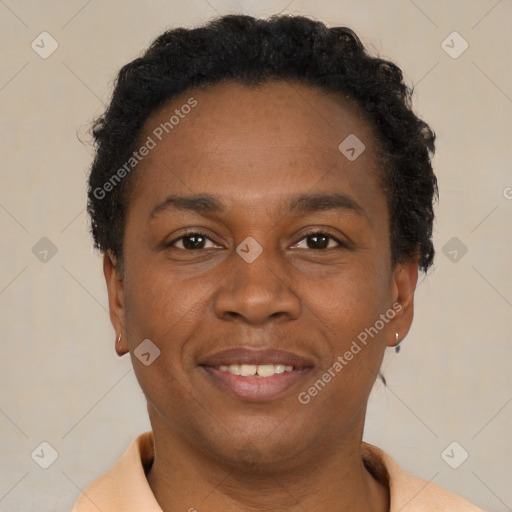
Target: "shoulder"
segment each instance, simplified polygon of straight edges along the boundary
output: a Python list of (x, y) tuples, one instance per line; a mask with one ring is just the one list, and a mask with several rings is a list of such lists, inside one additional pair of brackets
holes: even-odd
[(76, 501), (72, 512), (96, 512), (100, 510), (111, 512), (123, 512), (127, 510), (144, 510), (144, 512), (162, 512), (155, 498), (147, 481), (145, 470), (151, 464), (154, 454), (152, 432), (146, 432), (136, 437), (130, 444), (120, 459), (110, 470), (87, 486)]
[(394, 460), (383, 450), (367, 443), (363, 443), (362, 449), (363, 457), (368, 465), (374, 468), (388, 484), (390, 495), (390, 512), (484, 512), (484, 511), (463, 498), (435, 484), (417, 476), (404, 472)]

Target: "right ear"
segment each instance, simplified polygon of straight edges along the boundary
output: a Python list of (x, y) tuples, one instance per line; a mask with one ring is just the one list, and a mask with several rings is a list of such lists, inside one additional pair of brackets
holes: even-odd
[[(104, 253), (103, 258), (103, 268), (108, 294), (110, 319), (116, 333), (115, 349), (119, 357), (129, 352), (126, 339), (125, 322), (124, 294), (123, 283), (118, 270), (117, 260), (110, 250)], [(118, 343), (119, 336), (121, 337)]]

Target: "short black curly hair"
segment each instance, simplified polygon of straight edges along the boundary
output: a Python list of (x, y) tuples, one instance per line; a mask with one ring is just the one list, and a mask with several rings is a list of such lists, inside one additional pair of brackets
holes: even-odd
[(214, 19), (203, 26), (191, 29), (177, 28), (161, 34), (140, 57), (125, 65), (118, 74), (110, 103), (104, 114), (95, 121), (93, 128), (96, 152), (88, 181), (88, 209), (95, 246), (104, 252), (111, 252), (118, 260), (122, 260), (124, 226), (132, 173), (114, 183), (115, 175), (133, 155), (143, 127), (149, 116), (165, 103), (192, 88), (203, 87), (229, 80), (246, 85), (256, 85), (271, 81), (288, 81), (318, 87), (327, 92), (340, 93), (356, 102), (377, 136), (383, 188), (387, 195), (390, 218), (390, 238), (392, 265), (418, 256), (419, 268), (426, 272), (433, 262), (434, 254), (432, 235), (434, 217), (433, 204), (438, 195), (437, 181), (430, 162), (434, 152), (435, 134), (426, 123), (414, 114), (411, 107), (412, 89), (404, 83), (402, 71), (393, 63), (369, 54), (356, 34), (347, 27), (328, 28), (324, 23), (302, 16), (276, 15), (264, 20), (245, 15), (226, 15)]

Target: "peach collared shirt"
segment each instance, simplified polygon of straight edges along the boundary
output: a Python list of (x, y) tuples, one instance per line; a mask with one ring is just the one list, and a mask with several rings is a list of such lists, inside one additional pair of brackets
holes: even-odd
[[(80, 495), (71, 512), (163, 512), (148, 483), (145, 472), (150, 466), (154, 457), (153, 433), (149, 431), (136, 437), (116, 464), (106, 473), (91, 483)], [(461, 497), (419, 477), (404, 472), (392, 458), (378, 447), (363, 442), (362, 447), (363, 458), (367, 467), (377, 478), (387, 483), (390, 494), (390, 512), (485, 512)]]

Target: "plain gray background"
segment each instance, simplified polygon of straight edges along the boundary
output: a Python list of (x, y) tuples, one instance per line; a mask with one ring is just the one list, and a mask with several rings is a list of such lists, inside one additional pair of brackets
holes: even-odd
[[(216, 0), (170, 1), (54, 1), (0, 0), (1, 69), (0, 74), (1, 135), (0, 244), (2, 255), (0, 277), (1, 376), (0, 415), (1, 440), (0, 511), (69, 511), (82, 489), (112, 466), (137, 434), (150, 429), (144, 399), (127, 356), (120, 359), (115, 354), (100, 256), (93, 251), (85, 212), (87, 171), (93, 157), (87, 133), (91, 120), (102, 112), (118, 68), (137, 56), (165, 28), (198, 25), (219, 14), (238, 12), (261, 16), (282, 12), (312, 16), (331, 25), (351, 26), (370, 49), (402, 66), (407, 83), (415, 85), (415, 109), (439, 135), (434, 163), (441, 191), (434, 237), (438, 253), (434, 271), (417, 286), (415, 322), (398, 355), (390, 348), (382, 366), (389, 388), (376, 384), (370, 400), (364, 440), (385, 449), (406, 470), (459, 494), (488, 511), (512, 511), (511, 464), (512, 385), (510, 375), (511, 362), (512, 278), (510, 273), (512, 222), (512, 69), (510, 64), (512, 0), (326, 0), (238, 1)], [(58, 453), (58, 459), (44, 470), (30, 456), (47, 441)], [(469, 454), (467, 459), (455, 470), (446, 463), (441, 454), (455, 440), (454, 462)], [(47, 57), (52, 43), (45, 31), (58, 43), (58, 49)]]

